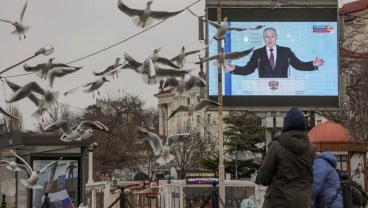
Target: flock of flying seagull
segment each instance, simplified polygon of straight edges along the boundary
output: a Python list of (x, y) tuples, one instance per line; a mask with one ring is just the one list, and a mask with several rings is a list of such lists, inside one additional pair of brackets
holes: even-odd
[[(108, 75), (113, 78), (118, 77), (118, 73), (126, 69), (131, 69), (142, 75), (143, 82), (150, 85), (155, 84), (161, 79), (165, 79), (164, 88), (174, 88), (176, 96), (181, 97), (186, 95), (186, 92), (194, 87), (206, 87), (206, 81), (199, 76), (189, 74), (196, 68), (190, 69), (183, 68), (186, 61), (186, 57), (200, 52), (208, 47), (208, 45), (197, 50), (190, 51), (186, 51), (184, 45), (179, 54), (171, 58), (167, 58), (159, 56), (161, 48), (155, 49), (151, 55), (142, 61), (138, 61), (125, 52), (123, 57), (124, 61), (121, 64), (121, 58), (117, 57), (113, 63), (100, 72), (93, 72), (97, 79), (74, 88), (64, 93), (64, 96), (80, 91), (87, 93), (99, 93), (99, 89), (107, 82), (109, 82)], [(54, 58), (50, 58), (47, 62), (38, 64), (34, 66), (29, 66), (26, 62), (23, 66), (24, 70), (28, 72), (32, 72), (42, 79), (48, 80), (48, 87), (42, 88), (36, 81), (32, 81), (27, 84), (20, 86), (6, 79), (7, 86), (12, 89), (13, 93), (6, 101), (8, 103), (16, 102), (27, 97), (36, 107), (36, 111), (32, 113), (32, 116), (39, 117), (58, 101), (59, 91), (53, 89), (53, 84), (56, 78), (60, 78), (76, 72), (82, 68), (62, 63), (54, 63)], [(120, 11), (129, 16), (132, 17), (133, 23), (139, 27), (144, 28), (152, 24), (153, 20), (164, 20), (187, 10), (197, 18), (208, 23), (217, 29), (217, 33), (211, 38), (218, 41), (224, 39), (226, 32), (233, 30), (234, 31), (256, 30), (262, 28), (262, 25), (252, 28), (240, 28), (228, 26), (226, 17), (219, 23), (207, 20), (191, 11), (188, 7), (181, 10), (172, 12), (164, 11), (155, 11), (151, 10), (152, 1), (148, 1), (144, 9), (134, 9), (124, 4), (122, 0), (118, 0), (117, 6)], [(83, 121), (79, 125), (73, 126), (66, 120), (60, 120), (44, 126), (44, 131), (52, 132), (58, 130), (62, 133), (60, 140), (64, 142), (80, 141), (91, 137), (94, 129), (106, 132), (111, 132), (109, 128), (99, 121)], [(184, 141), (190, 136), (190, 132), (182, 134), (177, 134), (166, 136), (164, 144), (158, 135), (143, 128), (139, 127), (137, 129), (143, 140), (147, 140), (156, 156), (159, 156), (156, 162), (160, 164), (167, 164), (175, 158), (170, 152), (170, 148), (177, 142)], [(22, 162), (22, 164), (1, 160), (0, 165), (5, 165), (9, 170), (18, 171), (23, 169), (27, 171), (29, 176), (28, 180), (22, 180), (22, 183), (28, 188), (41, 188), (37, 183), (39, 175), (45, 171), (50, 166), (57, 164), (58, 160), (47, 165), (40, 170), (32, 170), (31, 166), (21, 157), (11, 150), (10, 152)], [(202, 59), (194, 64), (202, 64), (205, 62), (214, 61), (217, 66), (221, 67), (227, 60), (238, 59), (247, 55), (252, 52), (253, 48), (242, 51), (229, 53), (224, 53), (223, 49), (216, 55)], [(205, 108), (209, 106), (217, 106), (219, 103), (206, 99), (202, 99), (199, 103), (188, 106), (181, 105), (170, 114), (168, 119), (172, 118), (177, 112), (187, 112), (190, 116), (194, 112)], [(26, 2), (21, 12), (20, 21), (12, 21), (5, 19), (0, 19), (0, 21), (12, 24), (16, 29), (10, 33), (19, 35), (19, 39), (26, 38), (26, 32), (31, 28), (22, 24), (28, 3)], [(0, 107), (0, 113), (12, 119), (17, 119), (17, 117), (10, 114)]]

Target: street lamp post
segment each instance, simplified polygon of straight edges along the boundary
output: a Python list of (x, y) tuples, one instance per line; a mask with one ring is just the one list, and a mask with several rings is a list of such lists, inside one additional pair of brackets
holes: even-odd
[[(90, 144), (88, 148), (88, 179), (87, 184), (91, 185), (91, 188), (93, 183), (93, 152), (94, 150), (97, 146), (98, 145), (97, 142), (94, 142)], [(91, 208), (96, 208), (96, 189), (94, 189), (92, 188), (92, 193), (91, 199), (92, 197), (91, 204)]]
[(0, 75), (19, 65), (41, 54), (45, 55), (46, 56), (47, 56), (53, 53), (54, 49), (54, 47), (50, 45), (49, 45), (47, 46), (46, 46), (42, 48), (41, 48), (35, 52), (32, 56), (21, 61), (5, 69), (0, 72)]

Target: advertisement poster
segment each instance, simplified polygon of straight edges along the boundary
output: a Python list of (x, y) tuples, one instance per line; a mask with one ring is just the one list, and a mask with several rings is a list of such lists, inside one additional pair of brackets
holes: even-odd
[[(79, 160), (60, 160), (56, 165), (52, 166), (45, 171), (45, 173), (41, 174), (38, 182), (42, 187), (42, 189), (37, 189), (33, 190), (33, 200), (32, 207), (41, 207), (43, 200), (45, 192), (49, 193), (49, 197), (51, 204), (51, 208), (73, 208), (77, 207), (79, 192), (78, 194), (79, 172)], [(33, 168), (40, 169), (51, 162), (56, 160), (50, 160), (44, 159), (40, 160), (36, 159), (37, 160), (33, 160)]]

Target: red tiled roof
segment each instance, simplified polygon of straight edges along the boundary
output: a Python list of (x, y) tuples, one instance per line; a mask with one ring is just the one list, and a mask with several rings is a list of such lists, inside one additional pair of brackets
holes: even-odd
[(367, 10), (368, 8), (368, 0), (357, 0), (359, 1), (354, 1), (343, 5), (340, 9), (340, 14), (349, 14), (361, 11)]
[(351, 140), (351, 137), (347, 129), (341, 125), (333, 122), (332, 121), (329, 121), (322, 123), (314, 127), (309, 131), (308, 135), (311, 142), (328, 141), (347, 141)]

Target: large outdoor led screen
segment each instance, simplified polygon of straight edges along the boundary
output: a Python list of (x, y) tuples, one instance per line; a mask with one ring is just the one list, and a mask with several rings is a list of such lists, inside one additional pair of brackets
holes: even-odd
[[(242, 58), (228, 61), (228, 63), (238, 66), (255, 65), (255, 72), (245, 75), (233, 74), (229, 72), (222, 74), (222, 89), (224, 106), (290, 106), (294, 105), (303, 106), (338, 107), (339, 88), (338, 65), (338, 29), (335, 9), (242, 9), (223, 9), (223, 14), (229, 18), (228, 24), (232, 27), (254, 28), (260, 25), (264, 27), (258, 30), (232, 31), (227, 32), (222, 45), (226, 53), (236, 52), (254, 48), (250, 54)], [(296, 65), (293, 55), (286, 55), (281, 49), (277, 49), (276, 58), (276, 69), (278, 64), (284, 65), (285, 76), (281, 77), (264, 76), (260, 71), (264, 70), (261, 65), (269, 62), (264, 42), (263, 33), (265, 28), (274, 28), (277, 32), (276, 45), (289, 48), (299, 61), (312, 63), (315, 58), (324, 59), (324, 64), (316, 69), (304, 68)], [(217, 100), (218, 92), (218, 67), (210, 61), (208, 67), (208, 91), (210, 99)], [(211, 39), (216, 33), (216, 28), (208, 24), (208, 37), (210, 44), (208, 51), (209, 56), (218, 55), (217, 41)], [(209, 8), (209, 20), (216, 20), (216, 10)]]

